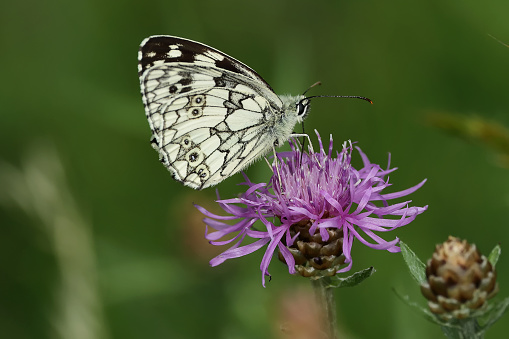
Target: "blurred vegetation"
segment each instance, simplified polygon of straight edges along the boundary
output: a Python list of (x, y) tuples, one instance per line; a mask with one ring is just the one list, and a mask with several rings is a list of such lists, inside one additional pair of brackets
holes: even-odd
[[(191, 202), (214, 208), (215, 189), (197, 192), (177, 184), (159, 162), (148, 141), (150, 134), (139, 92), (137, 73), (137, 47), (144, 38), (157, 33), (186, 37), (216, 47), (253, 67), (280, 93), (301, 93), (318, 79), (323, 85), (312, 89), (311, 94), (364, 95), (375, 101), (373, 106), (357, 100), (317, 99), (306, 122), (307, 131), (317, 129), (323, 137), (332, 132), (338, 146), (345, 140), (357, 141), (372, 161), (385, 165), (388, 151), (399, 170), (391, 175), (394, 190), (404, 189), (428, 177), (426, 185), (413, 196), (415, 206), (429, 205), (429, 210), (409, 226), (396, 232), (422, 259), (430, 256), (435, 246), (451, 235), (467, 239), (486, 254), (499, 241), (504, 250), (509, 234), (506, 223), (509, 200), (509, 174), (493, 154), (505, 154), (501, 149), (489, 150), (478, 142), (470, 143), (447, 133), (436, 125), (479, 139), (485, 135), (469, 132), (490, 130), (506, 146), (509, 106), (506, 100), (509, 69), (509, 49), (489, 36), (509, 42), (508, 1), (446, 1), (282, 1), (128, 1), (120, 2), (89, 0), (67, 2), (26, 0), (0, 3), (0, 31), (2, 78), (0, 85), (0, 338), (123, 338), (287, 338), (280, 328), (286, 322), (308, 313), (308, 281), (288, 275), (286, 268), (275, 260), (269, 269), (273, 276), (266, 290), (261, 285), (260, 252), (210, 269), (207, 262), (221, 251), (203, 240), (204, 227)], [(378, 272), (362, 286), (336, 292), (342, 338), (428, 338), (441, 336), (440, 330), (413, 313), (390, 292), (393, 287), (417, 300), (420, 296), (400, 256), (354, 245), (354, 270), (374, 266)], [(501, 297), (508, 296), (509, 270), (503, 254), (497, 267)], [(218, 186), (222, 198), (237, 195), (240, 174)], [(253, 181), (268, 179), (268, 168), (261, 160), (246, 171)], [(509, 332), (509, 321), (495, 324), (489, 338), (503, 338)], [(443, 112), (430, 124), (428, 112)]]
[(468, 141), (476, 142), (480, 142), (496, 152), (497, 156), (497, 163), (501, 166), (507, 169), (509, 168), (509, 129), (495, 121), (490, 122), (478, 116), (461, 116), (444, 113), (435, 113), (428, 114), (428, 120), (430, 124), (451, 134), (462, 138)]

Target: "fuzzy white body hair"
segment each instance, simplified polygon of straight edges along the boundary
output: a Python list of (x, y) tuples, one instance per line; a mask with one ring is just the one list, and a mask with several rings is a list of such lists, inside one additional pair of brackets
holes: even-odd
[(297, 114), (297, 104), (305, 97), (301, 95), (298, 96), (284, 95), (279, 96), (283, 104), (282, 107), (282, 114), (278, 117), (278, 121), (275, 121), (274, 126), (274, 131), (275, 141), (277, 142), (277, 146), (281, 146), (288, 140), (290, 136), (293, 132), (295, 125), (302, 122), (304, 118)]

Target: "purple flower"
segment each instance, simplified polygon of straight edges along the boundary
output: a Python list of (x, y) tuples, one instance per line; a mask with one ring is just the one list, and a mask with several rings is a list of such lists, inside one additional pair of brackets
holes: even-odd
[[(398, 238), (387, 242), (374, 232), (386, 232), (408, 224), (419, 214), (425, 211), (427, 207), (409, 207), (410, 200), (389, 205), (388, 201), (406, 196), (420, 188), (426, 180), (408, 189), (393, 193), (383, 193), (384, 189), (391, 185), (385, 177), (397, 168), (383, 170), (378, 164), (372, 164), (360, 149), (356, 147), (363, 161), (363, 169), (357, 170), (350, 165), (353, 146), (346, 142), (341, 151), (332, 157), (332, 135), (327, 153), (317, 132), (320, 148), (319, 152), (302, 152), (292, 144), (292, 151), (279, 153), (272, 167), (273, 173), (269, 183), (252, 183), (245, 175), (247, 190), (237, 198), (216, 201), (229, 216), (218, 216), (199, 206), (195, 206), (206, 216), (204, 222), (216, 231), (207, 230), (206, 237), (213, 245), (233, 244), (230, 248), (210, 261), (211, 266), (216, 266), (228, 259), (240, 257), (253, 252), (268, 244), (260, 268), (263, 274), (262, 281), (265, 287), (265, 276), (269, 276), (268, 267), (274, 252), (278, 247), (280, 258), (285, 261), (291, 274), (296, 273), (296, 269), (301, 263), (298, 255), (309, 254), (314, 257), (311, 263), (315, 268), (323, 266), (323, 260), (332, 260), (330, 254), (321, 247), (338, 247), (339, 253), (343, 258), (339, 264), (349, 264), (339, 270), (337, 260), (329, 265), (330, 275), (350, 270), (352, 263), (351, 251), (354, 239), (374, 249), (399, 252)], [(247, 237), (256, 240), (246, 245), (241, 245)], [(259, 219), (263, 223), (262, 230), (254, 227)], [(237, 220), (232, 226), (222, 221)], [(220, 240), (233, 233), (232, 239)], [(334, 246), (327, 242), (335, 240)]]

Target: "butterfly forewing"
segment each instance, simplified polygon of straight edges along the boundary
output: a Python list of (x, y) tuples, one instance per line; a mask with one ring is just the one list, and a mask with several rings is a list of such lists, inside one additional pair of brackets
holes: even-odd
[(246, 65), (232, 57), (218, 50), (201, 43), (186, 39), (170, 36), (153, 36), (144, 40), (140, 46), (139, 67), (139, 75), (141, 76), (144, 71), (152, 66), (165, 61), (176, 63), (189, 63), (195, 65), (202, 65), (227, 70), (236, 73), (244, 75), (262, 84), (273, 92), (269, 84), (252, 69)]
[(281, 100), (264, 80), (249, 67), (223, 53), (205, 45), (181, 38), (166, 36), (155, 36), (143, 40), (139, 53), (139, 72), (142, 95), (146, 113), (152, 132), (152, 145), (159, 153), (161, 162), (169, 169), (175, 179), (193, 188), (200, 189), (216, 184), (242, 169), (269, 150), (277, 139), (277, 135), (274, 131), (283, 114)]

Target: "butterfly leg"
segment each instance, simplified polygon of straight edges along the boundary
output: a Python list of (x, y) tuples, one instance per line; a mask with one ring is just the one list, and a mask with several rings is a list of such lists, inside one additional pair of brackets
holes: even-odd
[[(303, 137), (307, 138), (307, 139), (309, 143), (309, 147), (311, 152), (314, 153), (313, 147), (312, 143), (308, 134), (299, 133), (293, 134), (294, 133), (290, 134), (289, 138), (296, 138)], [(302, 151), (304, 151), (303, 149)]]
[[(308, 134), (292, 134), (288, 137), (295, 137), (293, 138), (303, 137), (307, 138), (308, 142), (309, 142), (308, 151), (309, 152), (315, 156), (315, 159), (320, 168), (321, 167), (322, 167), (320, 162), (314, 151), (313, 146), (313, 145)], [(303, 148), (301, 151), (301, 157), (300, 161), (302, 162), (302, 156), (304, 152)]]
[(284, 193), (283, 190), (282, 181), (279, 169), (278, 162), (279, 160), (276, 153), (275, 147), (273, 144), (272, 146), (274, 157), (274, 166), (275, 166), (278, 177), (280, 192), (283, 193)]

